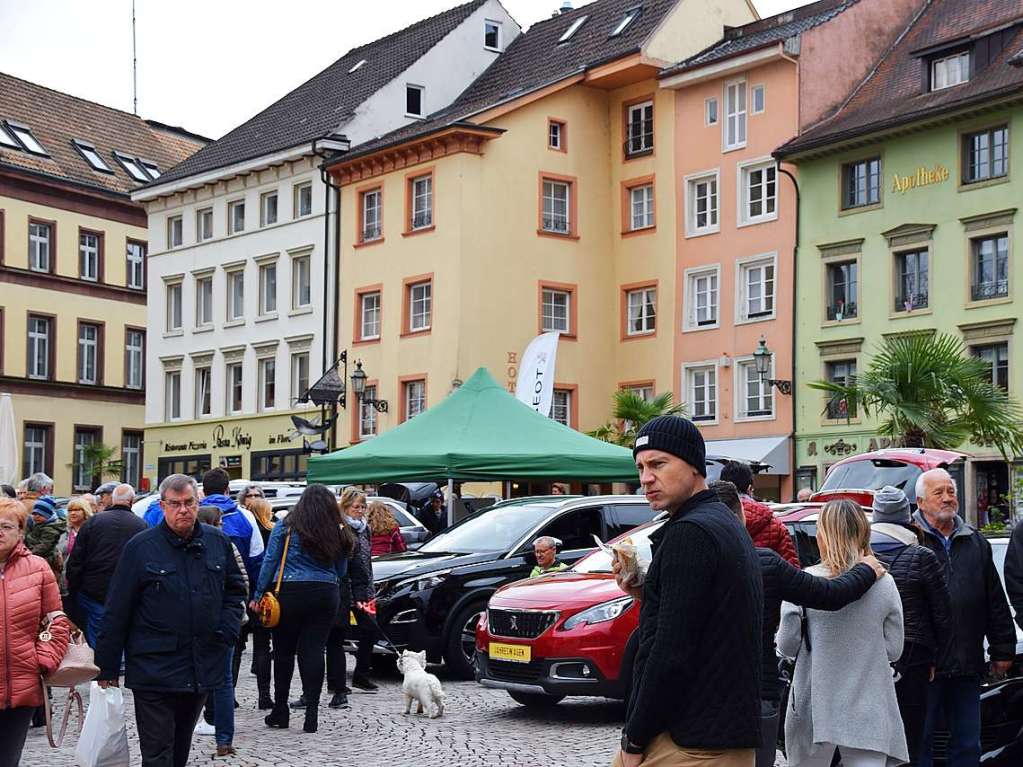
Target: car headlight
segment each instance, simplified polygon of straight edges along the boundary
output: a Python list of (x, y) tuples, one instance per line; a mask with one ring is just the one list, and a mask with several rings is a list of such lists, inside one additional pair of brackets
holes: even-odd
[(422, 591), (434, 588), (445, 581), (451, 570), (444, 570), (431, 573), (425, 576), (419, 576), (402, 580), (394, 584), (391, 590), (394, 591), (407, 587), (411, 587), (411, 591)]
[(562, 626), (562, 630), (569, 630), (583, 624), (589, 625), (614, 620), (630, 608), (634, 601), (632, 597), (623, 597), (600, 604), (579, 613), (569, 618)]

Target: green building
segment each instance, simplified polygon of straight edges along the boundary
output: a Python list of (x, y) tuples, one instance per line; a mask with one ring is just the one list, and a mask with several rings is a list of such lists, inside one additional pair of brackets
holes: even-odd
[[(894, 47), (836, 114), (779, 149), (775, 156), (798, 169), (801, 202), (796, 274), (796, 367), (795, 406), (797, 487), (818, 487), (829, 466), (849, 455), (888, 446), (876, 432), (876, 420), (847, 412), (846, 405), (804, 385), (820, 378), (840, 381), (866, 366), (886, 336), (914, 333), (952, 333), (962, 338), (971, 352), (991, 362), (991, 375), (1016, 398), (1023, 398), (1023, 329), (1017, 321), (1023, 301), (1023, 263), (1017, 250), (1023, 242), (1023, 88), (1023, 8), (1018, 1), (978, 0), (970, 14), (955, 13), (956, 0), (937, 0), (912, 22)], [(1009, 511), (1023, 501), (1023, 462), (1007, 461), (993, 448), (966, 445), (959, 448), (970, 454), (961, 504), (969, 521), (984, 524), (992, 507)]]

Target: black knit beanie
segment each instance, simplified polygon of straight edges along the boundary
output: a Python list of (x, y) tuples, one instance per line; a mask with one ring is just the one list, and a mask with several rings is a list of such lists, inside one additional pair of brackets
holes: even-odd
[(705, 452), (705, 441), (699, 429), (689, 420), (680, 416), (665, 415), (656, 417), (644, 424), (638, 432), (633, 452), (634, 457), (643, 450), (654, 449), (672, 454), (689, 464), (698, 471), (702, 476), (706, 477)]

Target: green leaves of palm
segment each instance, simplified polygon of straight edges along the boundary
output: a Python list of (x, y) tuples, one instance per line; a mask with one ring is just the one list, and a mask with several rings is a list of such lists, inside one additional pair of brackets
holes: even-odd
[(1023, 432), (1019, 427), (1023, 409), (990, 380), (990, 364), (967, 353), (962, 341), (951, 335), (932, 336), (917, 334), (886, 340), (863, 374), (845, 384), (823, 381), (809, 383), (811, 387), (846, 399), (849, 412), (875, 413), (880, 419), (879, 432), (906, 445), (952, 449), (967, 441), (997, 447), (1003, 455), (1020, 452), (1023, 447)]
[(614, 393), (612, 415), (613, 421), (589, 432), (590, 436), (609, 442), (631, 447), (635, 440), (636, 431), (647, 422), (660, 415), (685, 415), (685, 407), (682, 403), (674, 404), (672, 393), (666, 392), (649, 400), (644, 399), (631, 391), (621, 390)]

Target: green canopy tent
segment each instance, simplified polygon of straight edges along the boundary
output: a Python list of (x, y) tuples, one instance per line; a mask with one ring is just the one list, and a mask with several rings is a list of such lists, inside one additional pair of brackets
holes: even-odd
[(479, 368), (467, 382), (438, 404), (392, 430), (352, 447), (310, 458), (307, 481), (328, 484), (355, 484), (400, 481), (492, 481), (521, 479), (550, 480), (573, 479), (599, 482), (636, 481), (637, 474), (630, 450), (589, 437), (544, 416), (523, 404), (492, 378), (485, 368)]

